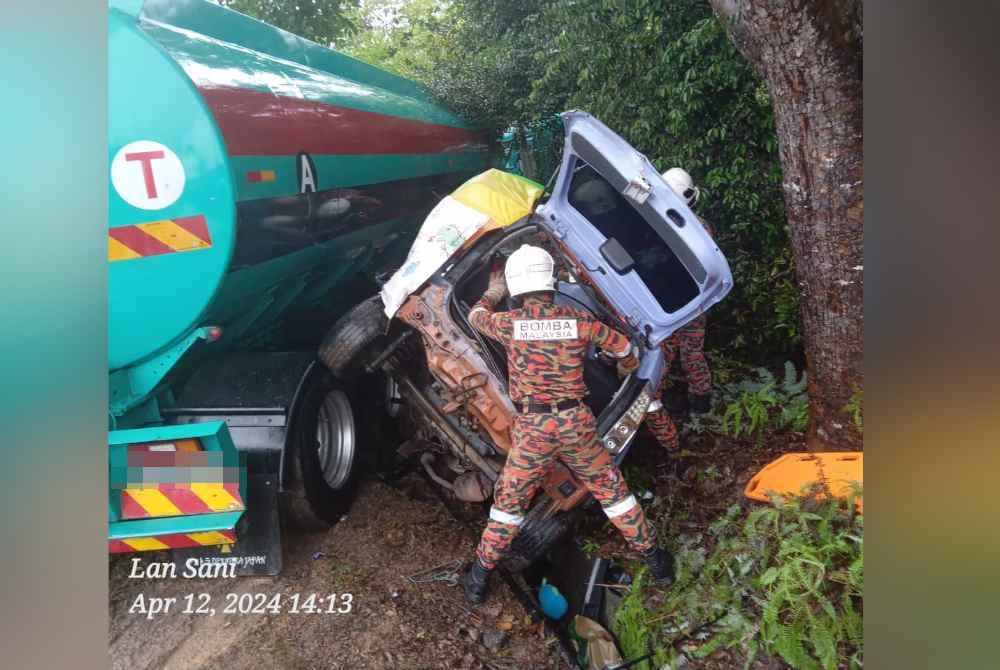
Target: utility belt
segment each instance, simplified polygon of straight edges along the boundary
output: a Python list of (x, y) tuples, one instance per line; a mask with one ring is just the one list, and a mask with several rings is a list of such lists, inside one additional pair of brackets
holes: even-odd
[(523, 398), (515, 403), (521, 414), (544, 413), (549, 413), (553, 414), (584, 405), (582, 399), (570, 399), (554, 402), (536, 402), (528, 398)]

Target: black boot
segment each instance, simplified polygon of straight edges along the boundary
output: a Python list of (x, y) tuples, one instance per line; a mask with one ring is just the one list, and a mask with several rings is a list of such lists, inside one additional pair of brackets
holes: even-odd
[(672, 417), (682, 417), (688, 409), (688, 399), (686, 394), (682, 390), (672, 387), (663, 393), (662, 400), (664, 407)]
[(674, 560), (672, 555), (665, 550), (659, 547), (655, 547), (647, 553), (642, 556), (655, 582), (658, 586), (670, 586), (674, 580)]
[(690, 395), (689, 407), (692, 414), (703, 414), (708, 413), (711, 409), (711, 394), (697, 395)]
[(483, 603), (486, 599), (488, 588), (489, 575), (493, 572), (482, 566), (477, 556), (473, 561), (463, 578), (463, 582), (466, 600), (471, 604), (476, 605)]

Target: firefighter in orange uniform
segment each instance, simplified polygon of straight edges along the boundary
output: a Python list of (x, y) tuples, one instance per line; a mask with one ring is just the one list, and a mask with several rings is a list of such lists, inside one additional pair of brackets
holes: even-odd
[[(512, 446), (495, 488), (494, 502), (473, 563), (464, 576), (465, 597), (474, 605), (485, 601), (489, 577), (513, 541), (550, 462), (557, 457), (579, 477), (633, 550), (642, 555), (657, 583), (667, 585), (673, 581), (673, 556), (657, 546), (655, 533), (610, 454), (597, 439), (595, 416), (583, 402), (587, 392), (582, 373), (588, 344), (592, 343), (622, 362), (634, 361), (630, 340), (583, 311), (553, 303), (553, 258), (542, 248), (525, 245), (510, 255), (503, 274), (494, 268), (487, 291), (468, 314), (473, 327), (505, 346), (508, 359), (510, 396), (518, 412), (512, 428)], [(508, 312), (493, 312), (509, 286), (511, 296), (522, 296), (523, 306)]]

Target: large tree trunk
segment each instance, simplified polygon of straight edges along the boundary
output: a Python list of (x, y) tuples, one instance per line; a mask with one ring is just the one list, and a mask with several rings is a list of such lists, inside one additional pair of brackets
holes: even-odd
[(863, 440), (843, 408), (863, 385), (863, 168), (861, 0), (710, 0), (736, 46), (764, 78), (772, 96), (784, 178), (783, 185), (798, 280), (802, 291), (801, 310), (808, 367), (811, 420), (809, 434), (811, 448), (859, 448)]

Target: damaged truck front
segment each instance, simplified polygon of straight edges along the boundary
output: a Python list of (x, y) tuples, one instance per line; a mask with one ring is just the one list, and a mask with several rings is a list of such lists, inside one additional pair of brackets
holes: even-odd
[[(384, 411), (383, 423), (405, 439), (394, 457), (418, 460), (431, 478), (463, 501), (487, 501), (511, 445), (510, 430), (516, 410), (508, 394), (507, 358), (498, 344), (482, 336), (469, 324), (468, 311), (485, 288), (491, 265), (527, 242), (545, 247), (556, 261), (556, 301), (584, 309), (629, 336), (639, 355), (639, 368), (624, 376), (598, 351), (589, 351), (585, 374), (589, 394), (586, 400), (597, 418), (602, 443), (622, 462), (647, 411), (663, 411), (652, 403), (665, 370), (659, 343), (723, 298), (733, 286), (727, 260), (687, 206), (664, 182), (646, 158), (598, 120), (583, 112), (566, 112), (564, 156), (550, 195), (526, 179), (492, 169), (470, 180), (439, 203), (426, 220), (404, 264), (383, 286), (380, 294), (356, 306), (328, 334), (319, 356), (336, 378), (367, 379)], [(508, 568), (523, 569), (568, 530), (590, 495), (564, 464), (553, 463), (507, 560)]]

